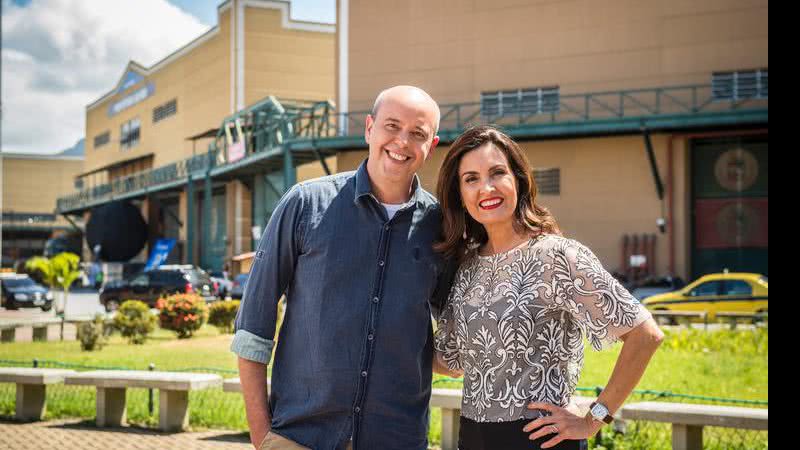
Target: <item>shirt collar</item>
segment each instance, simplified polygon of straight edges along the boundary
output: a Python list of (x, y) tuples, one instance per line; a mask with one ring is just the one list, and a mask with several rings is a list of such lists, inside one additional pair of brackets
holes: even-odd
[[(372, 194), (371, 184), (369, 179), (369, 175), (367, 171), (367, 158), (361, 164), (355, 174), (355, 191), (354, 202), (357, 203), (361, 198)], [(419, 178), (415, 173), (412, 182), (412, 194), (408, 203), (416, 205), (418, 207), (422, 207), (422, 199), (420, 193), (421, 190)]]

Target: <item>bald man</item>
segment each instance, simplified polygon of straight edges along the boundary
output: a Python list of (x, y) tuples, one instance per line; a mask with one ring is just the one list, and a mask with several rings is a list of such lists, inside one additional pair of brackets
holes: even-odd
[[(437, 103), (423, 90), (410, 86), (396, 86), (380, 93), (365, 125), (365, 137), (370, 155), (355, 172), (346, 172), (297, 184), (283, 196), (260, 241), (236, 321), (236, 332), (231, 348), (238, 356), (240, 376), (252, 442), (259, 449), (370, 450), (427, 450), (428, 406), (431, 389), (432, 341), (431, 310), (449, 290), (441, 260), (431, 248), (440, 235), (441, 213), (433, 196), (421, 188), (416, 172), (435, 149), (440, 115)], [(286, 310), (277, 345), (273, 342), (279, 298), (286, 296)], [(275, 346), (270, 393), (268, 397), (264, 373)]]

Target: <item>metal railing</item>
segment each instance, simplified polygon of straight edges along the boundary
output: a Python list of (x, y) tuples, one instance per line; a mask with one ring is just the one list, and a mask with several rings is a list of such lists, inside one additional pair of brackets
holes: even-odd
[[(569, 133), (569, 128), (590, 124), (597, 125), (592, 132), (613, 131), (621, 122), (638, 128), (654, 118), (676, 118), (688, 123), (701, 117), (732, 115), (745, 111), (767, 111), (768, 99), (762, 98), (742, 99), (717, 99), (711, 85), (707, 84), (563, 95), (558, 98), (558, 106), (543, 112), (526, 108), (523, 104), (513, 107), (482, 109), (480, 101), (441, 105), (440, 135), (453, 137), (472, 124), (491, 123), (507, 128), (510, 132), (561, 125), (568, 128), (561, 133)], [(238, 120), (247, 141), (247, 156), (282, 147), (288, 142), (313, 142), (315, 151), (334, 144), (336, 139), (357, 137), (363, 134), (364, 123), (370, 111), (337, 112), (330, 102), (313, 102), (294, 100), (279, 101), (272, 96), (223, 120), (222, 126), (206, 153), (97, 186), (57, 199), (57, 211), (62, 212), (83, 208), (133, 193), (144, 193), (171, 183), (186, 183), (189, 174), (206, 172), (213, 168), (230, 164), (225, 129), (231, 123)], [(283, 157), (279, 151), (275, 157)]]

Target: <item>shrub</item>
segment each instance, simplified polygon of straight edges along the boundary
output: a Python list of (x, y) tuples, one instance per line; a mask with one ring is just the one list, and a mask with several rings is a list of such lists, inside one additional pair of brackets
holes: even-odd
[(97, 314), (93, 320), (80, 323), (80, 324), (77, 328), (77, 337), (80, 342), (81, 348), (84, 351), (90, 351), (99, 350), (105, 345), (106, 341), (105, 337), (106, 333), (104, 319), (101, 314)]
[(240, 305), (240, 301), (236, 300), (230, 300), (228, 301), (222, 301), (212, 304), (209, 309), (209, 324), (210, 324), (218, 328), (221, 333), (233, 333), (234, 321)]
[(144, 344), (148, 334), (153, 332), (157, 323), (157, 319), (155, 315), (151, 313), (147, 304), (141, 301), (135, 300), (125, 300), (118, 309), (114, 317), (114, 327), (119, 331), (122, 336), (127, 338), (130, 344)]
[(208, 320), (208, 308), (203, 298), (196, 294), (176, 294), (159, 299), (156, 306), (160, 310), (159, 319), (161, 328), (167, 329), (176, 332), (178, 339), (189, 338)]

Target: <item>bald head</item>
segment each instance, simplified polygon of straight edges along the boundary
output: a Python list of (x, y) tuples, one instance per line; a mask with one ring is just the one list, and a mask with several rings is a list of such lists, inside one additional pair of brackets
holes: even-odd
[(430, 109), (434, 112), (435, 121), (434, 122), (434, 135), (438, 132), (441, 113), (438, 105), (428, 93), (418, 87), (401, 85), (388, 88), (379, 93), (372, 108), (371, 114), (373, 118), (377, 117), (378, 112), (382, 104), (387, 101), (399, 101), (417, 104)]

